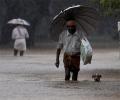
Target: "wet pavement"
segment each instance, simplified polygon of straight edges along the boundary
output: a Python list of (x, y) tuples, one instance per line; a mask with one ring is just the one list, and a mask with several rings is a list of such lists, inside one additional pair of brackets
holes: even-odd
[[(12, 54), (12, 50), (7, 50), (1, 49), (0, 52), (0, 100), (76, 100), (74, 99), (83, 100), (119, 100), (120, 96), (120, 63), (119, 54), (118, 50), (102, 50), (104, 49), (94, 50), (92, 64), (84, 66), (81, 61), (81, 70), (79, 74), (78, 82), (65, 82), (64, 79), (64, 70), (62, 60), (62, 54), (61, 57), (61, 61), (60, 68), (58, 69), (54, 66), (55, 58), (55, 50), (45, 50), (41, 49), (35, 50), (28, 50), (25, 55), (24, 57), (18, 57), (20, 56), (14, 57)], [(101, 82), (94, 82), (91, 75), (96, 73), (100, 73), (102, 75)]]

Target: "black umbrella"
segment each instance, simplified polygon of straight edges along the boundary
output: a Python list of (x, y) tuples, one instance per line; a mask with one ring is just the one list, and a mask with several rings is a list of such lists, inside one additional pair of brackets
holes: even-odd
[(87, 34), (93, 33), (95, 31), (98, 21), (98, 12), (96, 11), (97, 10), (91, 7), (88, 7), (80, 5), (76, 5), (76, 6), (69, 7), (66, 9), (62, 11), (57, 15), (53, 18), (53, 21), (51, 25), (50, 31), (50, 35), (52, 39), (56, 41), (57, 39), (58, 41), (59, 35), (64, 29), (65, 31), (66, 25), (66, 21), (71, 18), (74, 18), (76, 21), (78, 26), (77, 26), (79, 30)]

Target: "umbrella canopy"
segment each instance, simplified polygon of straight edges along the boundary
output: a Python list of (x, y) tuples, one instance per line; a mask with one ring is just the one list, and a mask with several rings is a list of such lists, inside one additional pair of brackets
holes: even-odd
[(74, 18), (77, 23), (77, 28), (81, 31), (87, 34), (93, 33), (95, 31), (98, 21), (98, 12), (93, 8), (80, 5), (76, 5), (76, 6), (69, 7), (66, 9), (62, 11), (57, 15), (53, 18), (53, 21), (50, 28), (50, 35), (52, 39), (56, 41), (57, 39), (58, 41), (59, 35), (63, 30), (65, 30), (66, 26), (66, 21), (71, 18)]
[(19, 18), (15, 19), (13, 19), (9, 21), (8, 20), (8, 24), (18, 24), (23, 25), (30, 26), (30, 25), (26, 20)]

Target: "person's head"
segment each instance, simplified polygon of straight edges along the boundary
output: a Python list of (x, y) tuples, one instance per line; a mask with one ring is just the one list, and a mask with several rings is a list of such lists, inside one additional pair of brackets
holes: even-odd
[(76, 24), (75, 20), (71, 19), (72, 20), (68, 20), (66, 23), (67, 29), (70, 34), (74, 34), (76, 31)]

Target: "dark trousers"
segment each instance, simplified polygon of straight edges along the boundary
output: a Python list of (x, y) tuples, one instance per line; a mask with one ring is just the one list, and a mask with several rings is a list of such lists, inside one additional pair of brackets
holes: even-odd
[(72, 72), (72, 81), (77, 81), (78, 75), (79, 70), (77, 69), (72, 70), (69, 68), (65, 68), (65, 80), (68, 81), (70, 80), (71, 74)]
[[(17, 56), (18, 52), (18, 50), (16, 49), (14, 49), (14, 56)], [(23, 56), (24, 55), (24, 51), (20, 51), (20, 56)]]
[(20, 51), (20, 56), (23, 56), (24, 55), (24, 51)]
[(18, 52), (18, 50), (16, 49), (14, 49), (14, 56), (17, 56)]
[(80, 69), (80, 55), (70, 55), (66, 53), (64, 55), (63, 63), (64, 61), (65, 74), (65, 78), (66, 82), (68, 79), (69, 81), (72, 73), (72, 79), (73, 81), (77, 81), (78, 75), (78, 73)]

